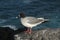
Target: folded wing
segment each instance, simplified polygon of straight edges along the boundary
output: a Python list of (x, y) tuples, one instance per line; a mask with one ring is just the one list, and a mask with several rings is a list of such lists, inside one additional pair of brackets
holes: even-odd
[(29, 18), (28, 21), (29, 24), (34, 24), (38, 23), (43, 22), (43, 19), (31, 18)]

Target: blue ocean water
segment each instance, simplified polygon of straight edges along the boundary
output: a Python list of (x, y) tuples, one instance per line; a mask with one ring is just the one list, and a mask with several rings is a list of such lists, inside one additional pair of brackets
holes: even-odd
[(0, 27), (9, 27), (15, 30), (19, 28), (23, 28), (22, 29), (24, 28), (23, 24), (22, 26), (19, 20), (19, 19), (14, 18), (22, 11), (28, 16), (41, 17), (47, 18), (50, 19), (49, 22), (44, 23), (33, 28), (33, 29), (38, 30), (36, 29), (49, 28), (60, 28), (60, 1), (58, 0), (0, 0)]

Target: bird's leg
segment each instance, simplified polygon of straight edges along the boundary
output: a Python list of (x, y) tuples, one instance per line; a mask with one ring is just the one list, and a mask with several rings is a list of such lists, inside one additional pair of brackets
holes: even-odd
[(29, 29), (29, 34), (31, 34), (32, 33), (32, 29), (30, 27)]
[(31, 28), (26, 28), (28, 29), (24, 32), (31, 34), (32, 32)]

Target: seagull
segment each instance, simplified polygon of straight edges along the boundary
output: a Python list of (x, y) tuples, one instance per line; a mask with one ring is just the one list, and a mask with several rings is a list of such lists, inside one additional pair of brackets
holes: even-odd
[(32, 28), (38, 25), (48, 21), (50, 19), (45, 19), (41, 17), (42, 18), (31, 17), (33, 16), (27, 16), (22, 12), (15, 18), (19, 18), (20, 20), (22, 25), (28, 28), (25, 32), (31, 34), (32, 32)]

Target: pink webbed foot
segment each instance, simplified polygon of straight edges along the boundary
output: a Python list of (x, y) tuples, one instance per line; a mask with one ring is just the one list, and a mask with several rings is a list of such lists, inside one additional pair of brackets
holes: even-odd
[(29, 28), (25, 31), (23, 32), (30, 34), (32, 33), (32, 32), (31, 28)]

